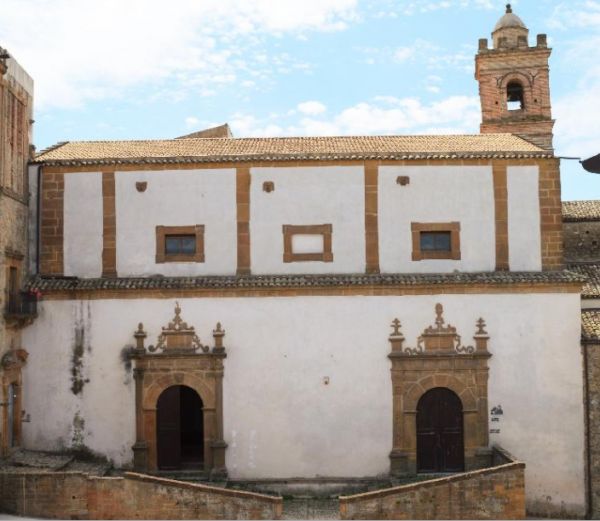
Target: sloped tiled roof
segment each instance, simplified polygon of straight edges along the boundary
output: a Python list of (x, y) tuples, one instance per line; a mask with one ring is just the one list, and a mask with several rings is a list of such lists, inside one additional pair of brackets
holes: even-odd
[(58, 144), (39, 154), (35, 161), (50, 165), (83, 165), (133, 163), (142, 164), (163, 163), (295, 160), (409, 159), (495, 158), (515, 158), (552, 157), (552, 154), (515, 135), (503, 134), (459, 135), (308, 137), (269, 138), (213, 138), (131, 141), (105, 141), (69, 142)]
[(553, 284), (583, 283), (586, 279), (582, 275), (568, 271), (528, 272), (516, 272), (501, 271), (495, 272), (424, 274), (382, 274), (376, 275), (354, 274), (324, 275), (268, 275), (234, 276), (166, 277), (148, 277), (90, 278), (82, 279), (74, 277), (34, 277), (28, 281), (26, 288), (44, 291), (130, 290), (159, 289), (261, 289), (284, 288), (321, 288), (341, 286), (373, 286), (388, 287), (395, 286), (452, 285), (484, 284), (489, 285), (509, 285), (542, 283)]
[(568, 270), (578, 274), (587, 278), (587, 282), (584, 284), (581, 295), (583, 299), (600, 299), (600, 264), (574, 264), (568, 266)]
[(600, 221), (600, 200), (583, 200), (579, 201), (563, 201), (562, 207), (563, 222), (597, 221)]
[(582, 321), (582, 339), (585, 341), (590, 341), (594, 343), (600, 342), (600, 309), (585, 309), (581, 311)]

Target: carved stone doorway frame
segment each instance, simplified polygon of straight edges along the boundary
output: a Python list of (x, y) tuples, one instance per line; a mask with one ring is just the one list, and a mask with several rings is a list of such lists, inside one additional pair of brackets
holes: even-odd
[(392, 363), (391, 371), (393, 394), (393, 447), (390, 455), (392, 475), (411, 475), (417, 473), (417, 451), (416, 418), (418, 401), (425, 392), (437, 387), (450, 389), (461, 399), (463, 409), (464, 457), (466, 471), (488, 466), (490, 457), (488, 426), (488, 359), (492, 356), (487, 350), (488, 337), (483, 319), (477, 320), (477, 330), (474, 336), (475, 346), (464, 346), (455, 328), (449, 324), (445, 326), (442, 304), (436, 304), (436, 325), (427, 327), (418, 339), (417, 348), (403, 347), (404, 340), (399, 319), (395, 319), (392, 324), (393, 332), (390, 336), (391, 352), (388, 356)]
[[(11, 451), (21, 446), (22, 430), (22, 369), (26, 362), (28, 355), (27, 350), (11, 348), (8, 352), (5, 353), (0, 362), (0, 401), (3, 406), (0, 421), (1, 436), (0, 453), (2, 457), (9, 455)], [(14, 394), (13, 403), (12, 418), (9, 417), (9, 401), (11, 401), (9, 394), (11, 387)], [(12, 439), (12, 446), (9, 446), (9, 439)]]
[(172, 386), (183, 385), (191, 388), (198, 393), (203, 403), (204, 445), (204, 471), (212, 478), (226, 478), (225, 450), (227, 446), (223, 439), (223, 383), (225, 351), (223, 344), (224, 331), (219, 322), (213, 333), (215, 346), (211, 349), (201, 343), (192, 326), (188, 326), (181, 318), (181, 309), (176, 302), (174, 318), (167, 327), (163, 327), (156, 346), (144, 347), (146, 335), (141, 322), (135, 334), (136, 346), (129, 355), (134, 362), (136, 425), (136, 442), (133, 448), (135, 470), (145, 472), (158, 471), (157, 458), (157, 401), (162, 392)]

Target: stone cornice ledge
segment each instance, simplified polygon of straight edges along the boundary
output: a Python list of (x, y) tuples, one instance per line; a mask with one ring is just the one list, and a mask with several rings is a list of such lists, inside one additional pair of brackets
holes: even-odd
[(579, 274), (565, 270), (538, 272), (493, 272), (426, 274), (372, 274), (298, 275), (254, 275), (242, 276), (152, 277), (87, 278), (65, 277), (33, 277), (26, 283), (26, 289), (39, 290), (46, 298), (134, 298), (146, 296), (166, 297), (181, 296), (239, 296), (306, 295), (388, 295), (456, 293), (578, 293), (587, 278)]

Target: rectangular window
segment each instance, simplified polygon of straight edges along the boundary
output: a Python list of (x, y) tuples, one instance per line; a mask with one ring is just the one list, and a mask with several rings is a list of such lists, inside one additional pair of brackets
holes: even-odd
[(421, 251), (440, 251), (451, 252), (451, 232), (447, 231), (433, 232), (422, 231), (420, 234), (420, 243)]
[(168, 255), (180, 254), (189, 255), (194, 255), (196, 252), (196, 235), (166, 235), (165, 240), (165, 254)]
[(194, 225), (190, 226), (156, 226), (156, 263), (175, 262), (204, 262), (205, 258), (204, 253), (204, 225)]
[(8, 312), (14, 314), (18, 313), (19, 303), (19, 292), (18, 271), (16, 267), (12, 266), (9, 269), (8, 292)]
[(460, 249), (460, 223), (456, 222), (448, 223), (411, 223), (412, 241), (413, 249), (412, 256), (412, 260), (417, 261), (428, 259), (441, 259), (460, 260), (461, 256)]
[(283, 225), (282, 229), (284, 238), (284, 245), (283, 262), (315, 261), (328, 262), (333, 262), (332, 241), (332, 224), (323, 224), (321, 225)]

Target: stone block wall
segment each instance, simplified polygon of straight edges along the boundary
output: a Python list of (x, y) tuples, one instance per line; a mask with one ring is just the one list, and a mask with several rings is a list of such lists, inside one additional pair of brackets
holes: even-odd
[(576, 262), (600, 262), (600, 221), (589, 221), (587, 222), (564, 222), (563, 226), (565, 258), (565, 262), (569, 263)]
[(526, 514), (525, 509), (525, 463), (513, 462), (492, 468), (464, 473), (439, 479), (431, 480), (353, 496), (340, 497), (340, 519), (524, 519)]
[(586, 376), (588, 409), (587, 413), (588, 429), (588, 455), (590, 468), (589, 471), (589, 508), (590, 518), (595, 519), (600, 519), (600, 344), (596, 343), (583, 344), (587, 372)]
[(282, 514), (282, 498), (265, 495), (182, 482), (127, 472), (124, 477), (91, 477), (81, 473), (64, 472), (60, 473), (0, 473), (0, 512), (23, 516), (62, 519), (280, 519)]

